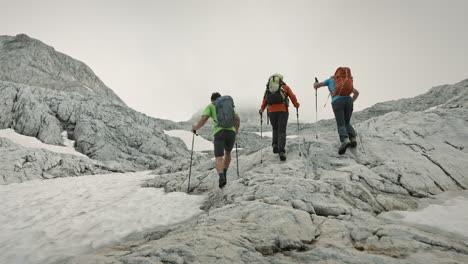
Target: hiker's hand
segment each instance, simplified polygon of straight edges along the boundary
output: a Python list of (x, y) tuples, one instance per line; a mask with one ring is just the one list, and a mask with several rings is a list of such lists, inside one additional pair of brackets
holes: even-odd
[(239, 132), (239, 129), (237, 127), (235, 133), (236, 131), (236, 136)]
[(192, 130), (194, 133), (197, 129), (196, 125), (192, 125)]
[(259, 114), (263, 114), (263, 111), (265, 110), (261, 109), (259, 110)]
[(299, 108), (300, 107), (300, 103), (297, 103), (296, 108)]

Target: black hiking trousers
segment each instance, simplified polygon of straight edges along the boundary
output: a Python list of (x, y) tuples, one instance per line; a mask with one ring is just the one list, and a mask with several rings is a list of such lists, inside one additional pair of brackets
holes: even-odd
[(278, 152), (281, 153), (281, 152), (285, 153), (286, 137), (286, 131), (289, 114), (288, 112), (270, 112), (268, 114), (272, 127), (272, 146), (278, 148)]
[(344, 97), (338, 99), (334, 102), (332, 104), (333, 109), (337, 125), (338, 134), (342, 143), (346, 138), (356, 138), (356, 133), (353, 127), (351, 126), (350, 121), (353, 111), (353, 102), (351, 97)]

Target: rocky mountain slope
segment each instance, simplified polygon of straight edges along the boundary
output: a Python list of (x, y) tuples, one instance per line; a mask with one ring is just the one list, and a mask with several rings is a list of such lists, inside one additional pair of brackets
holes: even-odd
[(63, 91), (71, 91), (83, 94), (89, 94), (101, 96), (109, 100), (124, 104), (122, 100), (96, 76), (92, 70), (85, 64), (57, 51), (52, 47), (45, 44), (24, 34), (20, 34), (16, 36), (0, 36), (0, 58), (2, 63), (0, 65), (0, 80), (33, 86)]
[(0, 137), (0, 156), (2, 160), (0, 163), (0, 184), (7, 184), (16, 182), (20, 182), (37, 179), (47, 179), (71, 176), (79, 176), (85, 174), (100, 174), (112, 171), (117, 172), (121, 171), (117, 165), (113, 166), (107, 165), (103, 163), (89, 158), (85, 156), (81, 157), (69, 154), (60, 154), (43, 149), (36, 149), (26, 148), (14, 143), (10, 140)]
[[(301, 137), (288, 141), (288, 161), (280, 162), (270, 147), (239, 157), (240, 173), (237, 177), (235, 159), (228, 174), (228, 184), (223, 190), (217, 189), (217, 176), (213, 169), (202, 164), (192, 168), (191, 191), (196, 194), (206, 194), (208, 197), (203, 207), (206, 213), (190, 222), (157, 230), (146, 234), (144, 240), (129, 242), (69, 260), (68, 263), (251, 263), (409, 263), (468, 263), (468, 239), (456, 234), (448, 235), (429, 228), (406, 226), (378, 216), (382, 213), (393, 210), (408, 210), (416, 208), (420, 198), (432, 196), (450, 190), (466, 190), (468, 186), (468, 118), (467, 97), (468, 79), (456, 85), (436, 88), (424, 95), (391, 103), (384, 103), (356, 114), (356, 127), (362, 136), (358, 147), (341, 156), (337, 154), (338, 141), (335, 129), (321, 130), (319, 140), (315, 139), (315, 127), (304, 128)], [(188, 171), (159, 175), (148, 182), (147, 187), (165, 188), (167, 192), (186, 191)], [(385, 109), (374, 114), (377, 108)]]
[[(10, 128), (23, 135), (35, 137), (47, 144), (62, 145), (63, 141), (61, 134), (66, 131), (69, 139), (74, 140), (76, 150), (103, 164), (102, 168), (110, 168), (110, 171), (130, 171), (161, 168), (188, 157), (189, 152), (181, 140), (167, 136), (163, 131), (180, 127), (177, 123), (149, 117), (128, 107), (84, 64), (56, 51), (51, 47), (24, 35), (14, 37), (2, 36), (0, 42), (0, 129)], [(29, 179), (29, 176), (8, 180), (14, 182), (20, 179)], [(95, 170), (86, 170), (84, 174), (98, 172)], [(58, 164), (57, 170), (63, 165)], [(44, 163), (41, 167), (48, 167)], [(88, 166), (94, 166), (91, 162)]]

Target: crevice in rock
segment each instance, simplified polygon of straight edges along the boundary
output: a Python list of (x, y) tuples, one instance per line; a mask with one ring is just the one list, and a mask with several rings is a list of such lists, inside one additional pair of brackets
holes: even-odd
[(358, 240), (357, 242), (352, 235), (350, 235), (350, 239), (353, 246), (356, 250), (360, 251), (364, 251), (365, 249), (365, 248), (361, 243), (360, 245)]
[(437, 166), (454, 182), (455, 182), (456, 185), (463, 190), (466, 190), (466, 188), (457, 181), (448, 171), (444, 169), (442, 165), (431, 158), (430, 156), (425, 153), (421, 154), (428, 159), (430, 161)]
[[(426, 149), (422, 146), (418, 144), (412, 143), (403, 143), (403, 145), (405, 145), (409, 147), (415, 152), (419, 153), (421, 150), (424, 154), (426, 151)], [(413, 147), (418, 147), (420, 151), (417, 150)]]
[(382, 212), (383, 211), (388, 211), (375, 197), (375, 193), (372, 192), (378, 192), (376, 191), (382, 192), (379, 190), (377, 190), (372, 187), (366, 180), (366, 179), (360, 176), (358, 176), (360, 180), (360, 183), (365, 190), (366, 188), (369, 192), (369, 195), (372, 197), (374, 202), (381, 207), (379, 212), (374, 206), (367, 201), (360, 197), (362, 196), (357, 197), (355, 196), (353, 197), (357, 198), (362, 201), (362, 202), (367, 204), (373, 208), (374, 208), (374, 213), (377, 214)]
[(414, 130), (413, 129), (413, 133), (418, 136), (424, 139), (425, 137), (419, 133)]
[(400, 174), (398, 174), (397, 182), (396, 184), (406, 190), (410, 196), (417, 198), (426, 198), (427, 196), (420, 193), (416, 193), (407, 188), (401, 181), (402, 175)]
[(290, 245), (281, 247), (279, 240), (277, 240), (273, 245), (267, 246), (256, 247), (255, 250), (260, 253), (264, 256), (269, 256), (273, 255), (277, 253), (287, 254), (288, 252), (293, 251), (303, 252), (309, 250), (309, 248), (306, 244), (311, 244), (314, 242), (312, 241), (307, 241), (305, 244), (303, 240), (303, 244), (297, 245)]
[(433, 181), (436, 186), (443, 192), (446, 191), (435, 181)]
[(462, 150), (465, 148), (461, 146), (457, 146), (447, 141), (445, 141), (443, 142), (450, 146), (458, 150), (462, 151)]

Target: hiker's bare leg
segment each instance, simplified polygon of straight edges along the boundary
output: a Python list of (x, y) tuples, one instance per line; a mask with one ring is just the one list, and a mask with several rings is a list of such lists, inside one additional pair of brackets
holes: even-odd
[(224, 171), (224, 161), (223, 156), (219, 156), (221, 157), (216, 157), (216, 169), (218, 173), (223, 173)]
[(229, 151), (225, 151), (224, 160), (224, 165), (223, 170), (224, 168), (228, 169), (231, 161), (231, 151), (227, 152)]

